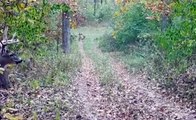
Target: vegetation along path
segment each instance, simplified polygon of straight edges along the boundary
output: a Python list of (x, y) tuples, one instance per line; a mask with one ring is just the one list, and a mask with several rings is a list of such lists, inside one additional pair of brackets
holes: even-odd
[(78, 30), (76, 34), (81, 33), (86, 37), (83, 41), (79, 40), (79, 46), (82, 57), (82, 66), (80, 70), (75, 78), (74, 83), (78, 96), (77, 100), (78, 99), (80, 106), (79, 114), (75, 117), (78, 119), (91, 120), (156, 120), (194, 120), (196, 116), (193, 111), (187, 108), (182, 107), (181, 105), (167, 98), (165, 98), (158, 92), (158, 88), (149, 85), (146, 79), (144, 74), (137, 74), (131, 73), (126, 69), (124, 64), (111, 57), (109, 53), (102, 53), (97, 47), (98, 41), (98, 37), (102, 36), (106, 29), (105, 27), (100, 27), (96, 28), (92, 27), (83, 27)]

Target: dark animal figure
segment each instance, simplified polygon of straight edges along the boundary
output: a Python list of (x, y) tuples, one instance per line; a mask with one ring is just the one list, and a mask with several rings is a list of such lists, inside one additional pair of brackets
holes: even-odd
[(79, 33), (79, 41), (86, 39), (85, 38), (85, 36), (81, 33)]
[(4, 52), (0, 57), (0, 67), (2, 68), (3, 72), (0, 73), (0, 88), (8, 89), (10, 86), (10, 84), (8, 78), (8, 72), (7, 72), (5, 67), (7, 66), (5, 65), (12, 64), (18, 64), (22, 62), (22, 59), (18, 57), (15, 53), (11, 53), (8, 51)]

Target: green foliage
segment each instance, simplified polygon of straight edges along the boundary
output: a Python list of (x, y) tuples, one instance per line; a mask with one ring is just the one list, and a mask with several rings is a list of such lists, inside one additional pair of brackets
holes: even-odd
[(156, 28), (154, 23), (146, 19), (146, 18), (150, 12), (146, 9), (144, 4), (140, 3), (136, 3), (134, 4), (125, 6), (125, 7), (120, 8), (120, 10), (115, 13), (115, 17), (114, 20), (115, 25), (113, 35), (116, 39), (119, 45), (124, 46), (126, 46), (130, 44), (130, 43), (134, 43), (138, 41), (139, 41), (139, 36), (141, 36), (141, 34), (148, 33), (152, 31)]
[(60, 11), (58, 10), (68, 13), (66, 12), (70, 12), (70, 7), (68, 5), (64, 4), (53, 4), (51, 8), (53, 12), (54, 11)]
[(100, 38), (99, 42), (99, 46), (103, 52), (111, 52), (116, 50), (120, 48), (118, 48), (119, 46), (116, 41), (110, 34), (111, 33), (107, 34), (109, 33), (105, 33), (103, 36), (103, 37)]
[[(161, 30), (157, 36), (156, 42), (160, 49), (162, 50), (167, 62), (172, 63), (169, 65), (173, 65), (173, 67), (181, 67), (183, 63), (187, 61), (189, 57), (191, 57), (195, 51), (196, 49), (196, 18), (195, 13), (196, 15), (196, 8), (195, 10), (196, 4), (195, 2), (182, 2), (184, 3), (178, 2), (180, 3), (175, 3), (173, 7), (173, 12), (171, 18), (171, 24), (167, 29), (165, 32), (161, 32)], [(185, 69), (186, 69), (188, 65), (188, 64), (182, 67), (184, 68)]]
[(119, 52), (117, 58), (119, 57), (126, 64), (129, 69), (133, 71), (138, 70), (143, 71), (143, 70), (147, 71), (151, 79), (158, 81), (160, 86), (165, 89), (170, 93), (175, 93), (178, 99), (180, 98), (193, 104), (193, 108), (195, 108), (195, 86), (196, 75), (195, 77), (196, 69), (195, 67), (196, 49), (196, 2), (186, 0), (184, 1), (178, 1), (172, 2), (167, 6), (171, 7), (168, 12), (168, 16), (167, 27), (165, 31), (161, 31), (159, 21), (161, 24), (162, 15), (160, 14), (164, 11), (154, 12), (154, 13), (146, 9), (147, 6), (141, 3), (126, 4), (125, 6), (120, 6), (118, 11), (114, 15), (114, 30), (112, 34), (113, 38), (109, 35), (105, 34), (99, 42), (99, 47), (104, 51), (112, 51), (119, 50), (128, 51), (126, 54)]
[(18, 37), (21, 41), (21, 47), (24, 48), (29, 48), (33, 49), (36, 46), (42, 43), (44, 43), (46, 42), (46, 38), (44, 34), (45, 31), (47, 26), (46, 16), (49, 14), (50, 10), (50, 6), (48, 5), (36, 5), (36, 7), (30, 7), (28, 10), (21, 13), (17, 16), (14, 16), (7, 18), (11, 20), (7, 21), (7, 25), (9, 26), (12, 33), (16, 32), (18, 36)]
[(87, 10), (87, 8), (82, 10), (82, 11), (84, 15), (87, 19), (89, 21), (94, 21), (95, 20), (94, 11), (93, 5), (89, 5), (88, 8)]
[(111, 20), (113, 14), (114, 8), (113, 9), (112, 5), (108, 4), (102, 4), (104, 5), (100, 5), (100, 6), (97, 10), (95, 17), (95, 19), (96, 19), (100, 22), (106, 22)]
[(94, 12), (94, 3), (90, 2), (91, 1), (87, 2), (86, 0), (82, 0), (80, 1), (79, 2), (81, 7), (80, 10), (87, 19), (87, 20), (93, 22), (91, 21), (106, 22), (111, 21), (112, 16), (114, 11), (115, 11), (115, 7), (114, 6), (113, 1), (109, 0), (108, 1), (107, 3), (99, 4), (101, 3), (97, 1), (95, 15)]
[[(0, 11), (0, 16), (2, 16), (0, 20), (0, 24), (8, 25), (9, 29), (9, 35), (14, 34), (12, 33), (17, 33), (17, 36), (21, 42), (19, 48), (24, 50), (27, 48), (33, 50), (38, 49), (42, 45), (40, 44), (44, 44), (49, 41), (48, 40), (47, 36), (45, 34), (48, 29), (49, 29), (48, 25), (50, 21), (49, 22), (48, 16), (56, 11), (62, 12), (60, 11), (69, 12), (70, 12), (70, 8), (65, 4), (51, 4), (46, 1), (48, 0), (42, 0), (42, 2), (28, 2), (25, 0), (19, 0), (21, 1), (16, 0), (12, 0), (12, 1), (4, 1), (0, 2), (0, 8), (2, 8)], [(10, 3), (6, 5), (6, 2)]]
[[(81, 61), (80, 60), (80, 54), (78, 50), (78, 47), (76, 42), (73, 42), (71, 47), (72, 51), (69, 55), (65, 55), (62, 50), (57, 53), (56, 48), (57, 47), (53, 42), (49, 44), (46, 45), (48, 46), (43, 46), (40, 48), (42, 52), (42, 54), (36, 55), (32, 55), (33, 61), (29, 62), (31, 63), (25, 62), (23, 62), (23, 63), (19, 65), (18, 72), (22, 73), (23, 75), (24, 73), (29, 77), (24, 79), (28, 79), (27, 83), (31, 88), (35, 89), (39, 89), (41, 87), (39, 86), (63, 85), (67, 85), (70, 83), (70, 79), (73, 74), (74, 74), (76, 69), (80, 66)], [(28, 64), (34, 64), (32, 65), (28, 66), (30, 65)]]
[(195, 88), (194, 84), (196, 79), (195, 72), (195, 64), (196, 42), (196, 11), (195, 6), (196, 8), (196, 2), (185, 1), (181, 2), (180, 1), (172, 4), (172, 12), (170, 17), (169, 15), (170, 23), (165, 31), (158, 31), (158, 32), (155, 38), (156, 50), (152, 59), (153, 63), (149, 64), (149, 73), (151, 77), (159, 82), (161, 86), (165, 89), (170, 93), (174, 93), (181, 99), (187, 101), (192, 104), (194, 110), (196, 106), (195, 101)]

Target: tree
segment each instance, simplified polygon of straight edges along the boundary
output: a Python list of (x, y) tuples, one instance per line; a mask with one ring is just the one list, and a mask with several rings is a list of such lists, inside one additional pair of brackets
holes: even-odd
[(97, 0), (94, 0), (94, 17), (96, 14), (97, 2)]
[(70, 22), (69, 13), (63, 12), (62, 13), (62, 45), (64, 52), (65, 53), (69, 53), (70, 51), (70, 35), (71, 37), (70, 32), (70, 24), (69, 20)]

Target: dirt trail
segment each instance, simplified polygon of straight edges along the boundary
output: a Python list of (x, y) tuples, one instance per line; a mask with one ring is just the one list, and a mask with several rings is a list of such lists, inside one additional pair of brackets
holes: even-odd
[[(103, 53), (96, 47), (97, 45), (96, 38), (100, 36), (100, 34), (96, 34), (97, 31), (102, 31), (97, 28), (97, 30), (91, 29), (92, 34), (87, 32), (85, 40), (94, 39), (94, 46), (90, 52), (98, 56), (101, 55), (105, 55), (108, 57), (109, 61), (108, 65), (111, 66), (112, 72), (115, 79), (111, 84), (107, 84), (100, 87), (99, 75), (97, 73), (100, 71), (94, 71), (97, 70), (94, 62), (84, 50), (82, 41), (79, 42), (79, 46), (82, 57), (82, 66), (76, 77), (74, 81), (74, 85), (77, 91), (78, 96), (77, 98), (79, 102), (80, 100), (79, 115), (75, 117), (82, 120), (196, 120), (196, 112), (184, 107), (170, 99), (163, 97), (158, 88), (154, 86), (149, 85), (149, 81), (147, 82), (145, 75), (141, 74), (132, 74), (126, 69), (125, 65), (113, 58), (107, 54)], [(92, 37), (94, 34), (96, 37)]]
[(83, 49), (83, 43), (81, 40), (79, 43), (79, 48), (81, 53), (82, 59), (82, 64), (81, 68), (76, 77), (74, 81), (74, 86), (76, 87), (78, 95), (78, 100), (79, 100), (82, 107), (81, 109), (80, 107), (80, 115), (76, 116), (77, 119), (92, 120), (97, 120), (97, 114), (94, 109), (96, 108), (96, 103), (98, 103), (99, 102), (101, 98), (100, 93), (100, 89), (98, 76), (96, 72), (95, 71), (94, 66), (92, 61), (85, 53)]
[[(124, 99), (127, 99), (129, 102), (129, 106), (131, 106), (131, 112), (126, 112), (126, 114), (124, 114), (124, 119), (129, 119), (150, 120), (192, 120), (196, 119), (196, 115), (192, 114), (196, 111), (191, 111), (191, 110), (187, 108), (183, 108), (182, 106), (178, 104), (173, 101), (163, 97), (159, 92), (158, 88), (151, 86), (150, 88), (146, 80), (145, 76), (139, 75), (130, 74), (125, 68), (125, 66), (121, 63), (117, 61), (113, 60), (111, 60), (112, 65), (117, 77), (121, 82), (122, 86), (124, 86), (125, 94)], [(123, 119), (122, 116), (121, 119)]]

